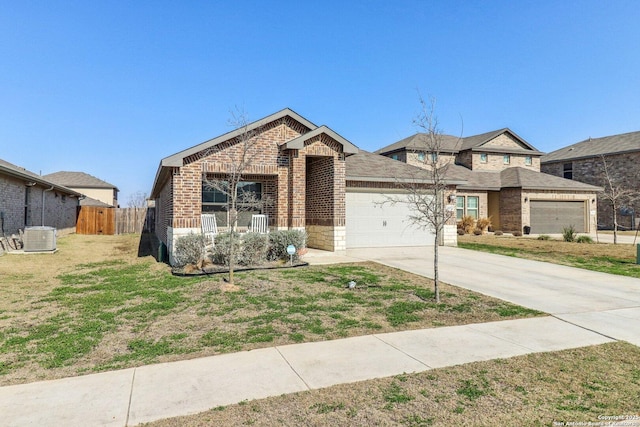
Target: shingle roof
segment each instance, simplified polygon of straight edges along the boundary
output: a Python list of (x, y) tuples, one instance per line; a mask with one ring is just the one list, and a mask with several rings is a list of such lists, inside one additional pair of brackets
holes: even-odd
[[(353, 181), (391, 182), (400, 181), (431, 182), (432, 180), (429, 172), (421, 168), (380, 155), (360, 150), (359, 153), (346, 157), (346, 179)], [(459, 184), (465, 181), (460, 172), (460, 167), (456, 165), (451, 165), (448, 171), (446, 179), (448, 183), (455, 184)]]
[(81, 194), (65, 186), (56, 183), (49, 180), (44, 177), (34, 173), (21, 167), (0, 159), (0, 172), (28, 182), (33, 182), (46, 187), (53, 187), (59, 191), (70, 195), (81, 196)]
[(83, 172), (60, 171), (50, 174), (44, 176), (44, 178), (52, 182), (69, 187), (78, 188), (112, 188), (117, 190), (117, 187), (105, 181)]
[[(440, 151), (456, 153), (467, 150), (484, 149), (483, 145), (500, 135), (507, 132), (520, 142), (525, 148), (521, 150), (503, 147), (492, 147), (490, 150), (504, 152), (517, 152), (525, 150), (533, 154), (543, 154), (508, 128), (504, 128), (498, 130), (462, 138), (449, 135), (440, 135), (441, 139)], [(387, 154), (395, 151), (404, 150), (424, 150), (427, 146), (424, 139), (427, 134), (423, 133), (418, 133), (375, 151), (375, 153), (382, 154)]]
[(86, 196), (84, 198), (80, 199), (80, 206), (85, 206), (104, 207), (113, 207), (113, 205), (109, 204), (93, 198)]
[(541, 157), (541, 163), (545, 163), (579, 159), (611, 154), (620, 154), (629, 152), (640, 151), (640, 131), (598, 138), (591, 138), (560, 149), (547, 154)]
[(511, 167), (500, 171), (473, 171), (466, 168), (468, 174), (466, 178), (468, 183), (457, 187), (461, 189), (467, 189), (497, 191), (504, 188), (521, 188), (527, 190), (545, 190), (568, 191), (595, 192), (601, 191), (601, 188), (587, 184), (532, 170), (520, 167)]

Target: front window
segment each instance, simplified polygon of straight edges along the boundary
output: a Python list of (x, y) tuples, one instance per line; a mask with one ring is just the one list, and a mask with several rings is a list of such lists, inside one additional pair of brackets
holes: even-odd
[(531, 166), (532, 164), (532, 157), (530, 156), (526, 156), (525, 159), (525, 165), (527, 166)]
[(456, 217), (459, 222), (465, 216), (470, 216), (476, 219), (479, 217), (479, 196), (456, 196)]
[(394, 160), (399, 160), (399, 156), (397, 154), (393, 154), (391, 158)]
[(425, 159), (425, 154), (424, 152), (420, 152), (417, 157), (419, 161), (424, 161)]
[(481, 153), (480, 156), (480, 162), (483, 163), (487, 163), (488, 161), (488, 157), (487, 153)]
[(503, 164), (507, 165), (510, 164), (510, 155), (507, 154), (503, 156)]
[(566, 179), (573, 179), (573, 164), (571, 163), (565, 163), (563, 166), (563, 177)]
[[(260, 208), (252, 205), (251, 201), (262, 200), (262, 183), (256, 182), (243, 181), (238, 183), (237, 194), (238, 219), (237, 224), (240, 228), (250, 225), (252, 215), (262, 213)], [(226, 193), (218, 189), (212, 187), (203, 182), (202, 189), (202, 213), (213, 213), (216, 217), (217, 226), (225, 227), (229, 225), (228, 210), (228, 205), (230, 202)], [(222, 186), (228, 185), (224, 180)]]
[(434, 163), (436, 163), (438, 159), (438, 153), (431, 153), (431, 161)]

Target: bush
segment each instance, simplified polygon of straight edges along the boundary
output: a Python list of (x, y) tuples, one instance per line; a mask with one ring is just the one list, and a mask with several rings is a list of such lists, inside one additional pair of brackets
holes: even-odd
[(494, 233), (495, 236), (502, 236), (503, 234), (504, 233), (500, 230), (496, 230)]
[[(479, 218), (476, 223), (476, 228), (480, 230), (483, 234), (492, 224), (491, 221), (491, 217), (487, 217), (489, 218)], [(475, 230), (474, 233), (475, 235)]]
[(457, 228), (457, 234), (462, 236), (466, 234), (465, 230), (462, 228)]
[(576, 238), (576, 231), (574, 226), (572, 225), (571, 225), (567, 227), (564, 227), (562, 233), (564, 242), (574, 242)]
[(475, 224), (476, 222), (474, 218), (470, 216), (463, 216), (461, 220), (459, 221), (458, 222), (458, 228), (462, 228), (465, 232), (466, 233), (471, 233), (475, 228)]
[(474, 229), (473, 234), (476, 235), (481, 235), (483, 234), (483, 230), (479, 228), (475, 228), (477, 229)]
[[(288, 245), (294, 245), (297, 250), (301, 249), (306, 247), (307, 236), (305, 230), (280, 230), (269, 233), (269, 245), (267, 255), (267, 259), (271, 261), (280, 260), (289, 260), (290, 257), (286, 249)], [(292, 257), (295, 262), (299, 259), (298, 250)]]
[(197, 265), (203, 260), (205, 255), (204, 246), (204, 235), (191, 233), (189, 234), (178, 238), (175, 243), (175, 263), (177, 267), (183, 267), (188, 264)]
[(578, 243), (583, 243), (590, 244), (594, 243), (593, 239), (589, 236), (585, 235), (580, 235), (582, 236), (578, 236), (575, 241)]
[[(227, 232), (216, 235), (215, 240), (215, 244), (212, 258), (214, 263), (222, 265), (229, 266), (230, 257), (232, 246), (231, 232)], [(233, 243), (234, 253), (234, 264), (239, 264), (241, 243), (239, 233), (234, 233)]]
[(523, 235), (521, 231), (513, 231), (512, 234), (513, 236), (518, 237), (519, 237)]
[(548, 235), (543, 234), (538, 236), (537, 240), (542, 240), (546, 241), (551, 239), (549, 235)]
[(267, 258), (268, 240), (268, 236), (269, 235), (251, 232), (243, 234), (242, 240), (242, 244), (238, 259), (238, 263), (246, 266), (259, 265), (264, 263)]

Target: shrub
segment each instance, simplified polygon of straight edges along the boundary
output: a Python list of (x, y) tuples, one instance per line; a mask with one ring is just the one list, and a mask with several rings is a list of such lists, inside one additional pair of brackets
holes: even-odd
[[(212, 257), (214, 263), (222, 265), (229, 266), (230, 257), (232, 246), (231, 232), (227, 232), (216, 235), (215, 240), (215, 244)], [(234, 264), (239, 263), (241, 242), (239, 233), (234, 233), (235, 235), (233, 240), (234, 254)]]
[(543, 234), (538, 236), (537, 240), (542, 240), (546, 241), (551, 239), (549, 235), (548, 235)]
[(519, 237), (523, 235), (521, 231), (513, 231), (512, 234), (513, 236), (518, 237)]
[[(269, 233), (269, 245), (267, 255), (267, 259), (271, 261), (278, 260), (289, 260), (290, 257), (286, 249), (288, 245), (294, 245), (297, 250), (304, 248), (306, 245), (307, 236), (305, 230), (280, 230)], [(297, 251), (293, 256), (293, 260), (296, 261), (299, 259), (299, 255)]]
[[(483, 233), (492, 225), (491, 221), (491, 217), (487, 217), (489, 218), (479, 218), (476, 223), (476, 228), (481, 230), (480, 231)], [(475, 235), (475, 230), (474, 233)]]
[(180, 237), (176, 240), (175, 247), (175, 263), (177, 267), (183, 267), (186, 265), (191, 264), (196, 265), (202, 261), (205, 255), (204, 246), (204, 235), (191, 233)]
[(592, 238), (590, 236), (584, 235), (580, 235), (582, 236), (578, 236), (575, 241), (578, 243), (583, 243), (590, 244), (594, 243)]
[(475, 219), (471, 216), (463, 216), (461, 220), (458, 223), (458, 228), (462, 228), (465, 232), (466, 233), (471, 233), (475, 228)]
[(479, 228), (475, 228), (477, 229), (474, 229), (473, 234), (476, 235), (481, 235), (483, 234), (483, 230)]
[(564, 242), (574, 242), (576, 238), (576, 231), (574, 226), (572, 225), (571, 225), (567, 227), (564, 227), (562, 233)]
[(496, 230), (494, 233), (495, 236), (502, 236), (503, 234), (504, 233), (500, 230)]
[(457, 228), (457, 234), (462, 236), (466, 234), (465, 230), (462, 228)]
[(242, 265), (249, 266), (262, 264), (267, 260), (268, 239), (268, 235), (252, 232), (248, 232), (243, 235), (241, 248), (238, 259), (238, 263)]

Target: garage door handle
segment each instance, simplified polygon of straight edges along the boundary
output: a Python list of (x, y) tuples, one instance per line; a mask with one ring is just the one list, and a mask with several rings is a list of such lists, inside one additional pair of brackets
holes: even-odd
[(383, 227), (386, 227), (387, 225), (387, 221), (385, 220), (383, 220)]

